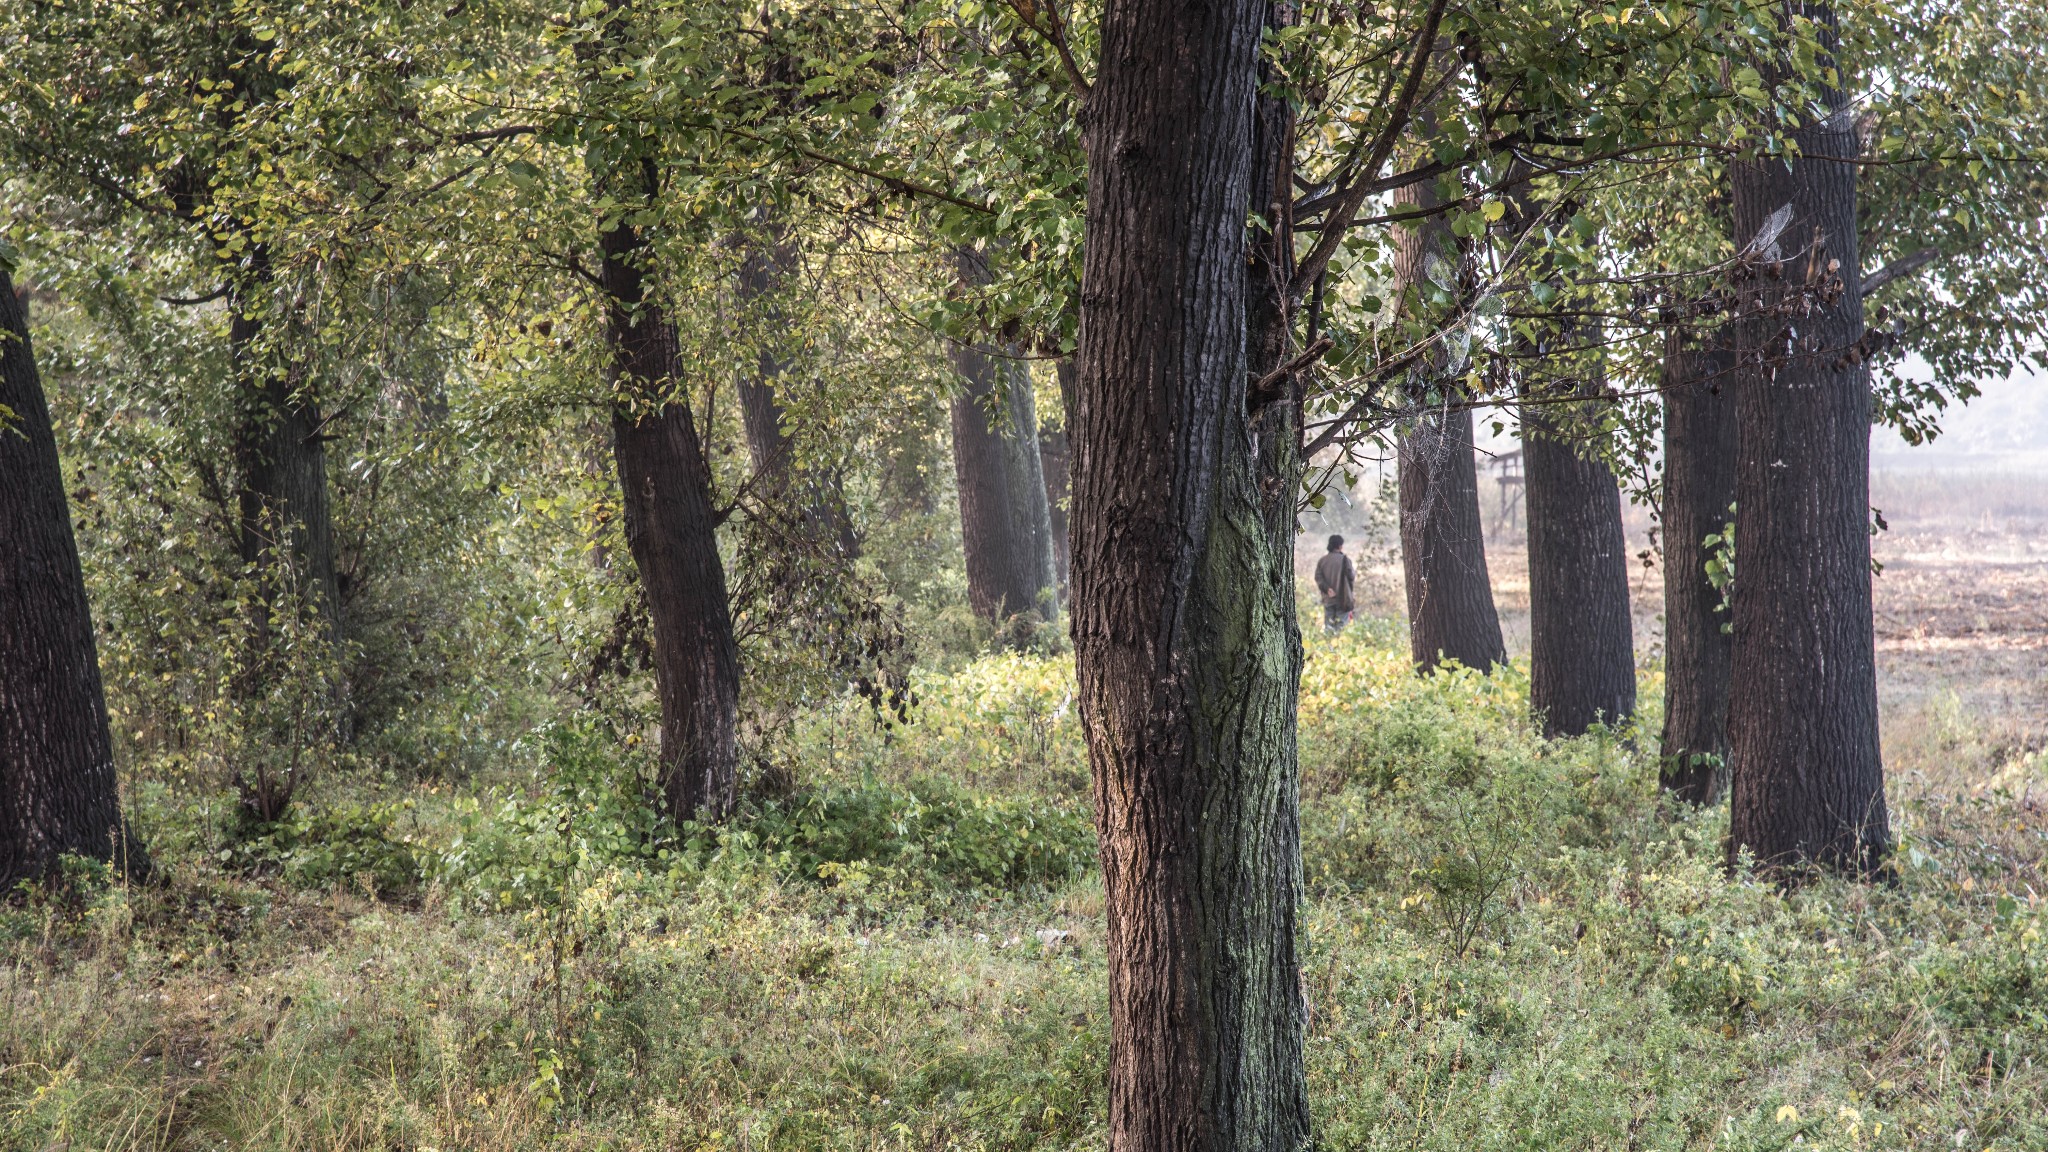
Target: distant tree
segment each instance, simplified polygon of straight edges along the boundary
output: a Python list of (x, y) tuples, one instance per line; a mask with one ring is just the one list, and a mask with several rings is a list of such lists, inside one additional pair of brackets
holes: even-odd
[(140, 845), (126, 836), (120, 815), (110, 734), (93, 629), (57, 449), (31, 343), (25, 303), (13, 284), (11, 256), (0, 240), (0, 726), (0, 892), (19, 880), (49, 874), (63, 853), (109, 860), (132, 873), (147, 872), (149, 862)]
[(1062, 402), (1057, 423), (1049, 423), (1041, 413), (1039, 438), (1041, 462), (1052, 532), (1056, 580), (1063, 604), (1068, 596), (1070, 572), (1070, 530), (1069, 523), (1071, 450), (1064, 415), (1070, 406), (1074, 385), (1074, 373), (1071, 358), (1062, 356), (1057, 362), (1055, 370)]
[(805, 465), (786, 418), (787, 391), (794, 384), (789, 375), (794, 358), (786, 343), (792, 338), (790, 296), (797, 291), (802, 255), (793, 237), (771, 224), (763, 237), (748, 238), (736, 285), (742, 315), (757, 349), (753, 364), (742, 370), (738, 385), (743, 430), (755, 476), (757, 500), (791, 523), (792, 546), (847, 561), (859, 555), (860, 545), (838, 477), (827, 470)]
[[(1844, 89), (1838, 81), (1822, 84), (1818, 111), (1800, 118), (1788, 135), (1798, 158), (1761, 157), (1736, 163), (1731, 174), (1734, 236), (1744, 247), (1737, 322), (1736, 415), (1737, 568), (1729, 725), (1732, 802), (1730, 853), (1746, 849), (1768, 868), (1819, 865), (1855, 874), (1871, 873), (1891, 849), (1879, 741), (1873, 629), (1868, 471), (1872, 402), (1860, 289), (1857, 196), (1859, 141)], [(1836, 46), (1836, 16), (1829, 5), (1806, 5), (1824, 60)]]
[[(1053, 532), (1039, 443), (1039, 422), (1028, 361), (1016, 345), (954, 342), (948, 344), (948, 355), (961, 384), (950, 403), (953, 451), (969, 599), (976, 613), (997, 623), (1025, 613), (1049, 620), (1057, 614), (1057, 581)], [(963, 249), (954, 254), (963, 283), (981, 283), (989, 277), (984, 255)]]
[[(1407, 374), (1406, 389), (1413, 421), (1400, 430), (1397, 453), (1400, 538), (1412, 660), (1424, 671), (1450, 660), (1485, 671), (1507, 659), (1487, 566), (1483, 522), (1479, 511), (1473, 418), (1459, 374), (1441, 350), (1427, 356)], [(1407, 185), (1394, 194), (1396, 208), (1429, 214), (1395, 229), (1394, 281), (1413, 330), (1425, 333), (1454, 302), (1460, 290), (1460, 258), (1433, 179)]]
[(1661, 778), (1663, 788), (1695, 804), (1713, 804), (1727, 785), (1727, 715), (1733, 640), (1722, 589), (1710, 576), (1708, 537), (1723, 537), (1730, 529), (1730, 508), (1735, 502), (1736, 429), (1732, 350), (1713, 332), (1704, 337), (1679, 326), (1667, 333), (1663, 380), (1663, 478), (1661, 498), (1666, 667)]

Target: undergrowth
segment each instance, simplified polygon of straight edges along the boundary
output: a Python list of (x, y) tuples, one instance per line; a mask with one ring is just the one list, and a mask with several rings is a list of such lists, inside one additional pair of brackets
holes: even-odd
[[(796, 786), (756, 796), (724, 827), (670, 827), (652, 814), (645, 763), (594, 725), (536, 731), (495, 777), (384, 788), (373, 800), (330, 804), (317, 792), (274, 825), (237, 826), (230, 798), (139, 787), (162, 881), (137, 888), (87, 861), (0, 906), (0, 1148), (1063, 1148), (1101, 1145), (1107, 1036), (1102, 912), (1069, 663), (1005, 654), (919, 679), (911, 723), (882, 726), (857, 698), (800, 721)], [(1545, 743), (1526, 721), (1526, 685), (1515, 671), (1413, 677), (1397, 637), (1368, 628), (1309, 644), (1301, 707), (1308, 1061), (1318, 1146), (1333, 1149), (2036, 1149), (2048, 1147), (2048, 947), (2043, 943), (2041, 765), (2018, 751), (1966, 782), (1895, 771), (1902, 868), (1889, 886), (1820, 881), (1789, 894), (1720, 867), (1726, 813), (1673, 811), (1656, 796), (1653, 743), (1638, 729)]]

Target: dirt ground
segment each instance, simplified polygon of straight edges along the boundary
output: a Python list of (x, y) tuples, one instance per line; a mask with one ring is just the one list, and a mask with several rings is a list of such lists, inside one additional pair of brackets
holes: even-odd
[[(1872, 500), (1889, 527), (1874, 539), (1873, 552), (1882, 569), (1874, 583), (1880, 702), (1888, 760), (1898, 767), (1938, 754), (1964, 731), (1992, 764), (2048, 745), (2048, 473), (1923, 471), (1880, 471), (1872, 477)], [(1305, 582), (1328, 531), (1343, 532), (1361, 571), (1362, 610), (1398, 616), (1402, 603), (1399, 562), (1383, 508), (1376, 516), (1362, 493), (1354, 507), (1334, 506), (1305, 526), (1298, 557)], [(1528, 643), (1528, 591), (1525, 543), (1517, 488), (1499, 483), (1500, 469), (1483, 469), (1480, 479), (1483, 515), (1489, 525), (1488, 564), (1510, 653), (1525, 654)], [(1630, 565), (1638, 650), (1646, 660), (1662, 655), (1662, 572), (1637, 560)], [(1647, 508), (1624, 509), (1632, 557), (1646, 550), (1651, 522)]]

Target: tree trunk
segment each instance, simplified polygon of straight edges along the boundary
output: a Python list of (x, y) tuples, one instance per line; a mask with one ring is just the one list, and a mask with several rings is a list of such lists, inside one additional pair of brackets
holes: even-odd
[(69, 514), (57, 448), (30, 341), (25, 304), (16, 294), (8, 264), (0, 262), (0, 719), (0, 893), (19, 880), (49, 875), (63, 853), (109, 859), (133, 875), (147, 871), (148, 859), (122, 829), (107, 713), (83, 575)]
[(1052, 537), (1055, 581), (1063, 599), (1067, 593), (1070, 566), (1068, 501), (1070, 461), (1068, 438), (1064, 429), (1053, 430), (1041, 429), (1040, 454)]
[(323, 420), (316, 401), (304, 385), (303, 371), (277, 349), (263, 347), (265, 304), (250, 297), (269, 288), (267, 259), (258, 251), (253, 272), (245, 272), (233, 298), (229, 337), (231, 356), (239, 383), (239, 418), (233, 445), (237, 470), (238, 552), (243, 563), (259, 570), (286, 568), (291, 578), (274, 582), (272, 594), (289, 589), (310, 599), (323, 620), (329, 641), (340, 639), (342, 604), (330, 504)]
[(1077, 373), (1071, 356), (1063, 356), (1056, 363), (1056, 377), (1061, 398), (1061, 426), (1055, 430), (1040, 426), (1040, 453), (1052, 533), (1056, 582), (1063, 603), (1070, 601), (1071, 552), (1070, 545), (1071, 474), (1072, 449), (1068, 430), (1071, 424)]
[[(949, 357), (964, 386), (951, 402), (953, 450), (970, 603), (976, 613), (998, 623), (1022, 613), (1050, 620), (1058, 614), (1053, 533), (1040, 455), (1037, 416), (1028, 363), (1015, 355), (1015, 350), (956, 344), (950, 346)], [(976, 258), (962, 254), (962, 265), (971, 265)]]
[[(1472, 416), (1468, 410), (1429, 406), (1423, 399), (1434, 377), (1440, 385), (1445, 374), (1443, 364), (1432, 361), (1410, 379), (1409, 390), (1422, 412), (1400, 437), (1397, 449), (1397, 476), (1404, 583), (1413, 662), (1425, 672), (1451, 660), (1483, 671), (1507, 661), (1486, 562), (1483, 524), (1479, 508)], [(1416, 227), (1396, 229), (1395, 275), (1403, 303), (1414, 307), (1429, 282), (1430, 257), (1448, 261), (1451, 232), (1441, 217), (1432, 217)], [(1436, 207), (1440, 203), (1432, 183), (1420, 182), (1395, 192), (1396, 209)]]
[[(1530, 692), (1532, 708), (1541, 716), (1546, 737), (1581, 735), (1596, 722), (1616, 724), (1633, 715), (1636, 699), (1635, 664), (1626, 553), (1617, 480), (1605, 461), (1582, 457), (1580, 441), (1597, 400), (1584, 405), (1523, 405), (1522, 414), (1531, 628)], [(1599, 391), (1595, 384), (1579, 389), (1583, 394)]]
[[(1877, 868), (1890, 847), (1880, 751), (1874, 661), (1868, 494), (1871, 391), (1860, 349), (1863, 336), (1856, 203), (1858, 139), (1841, 91), (1827, 93), (1828, 117), (1795, 133), (1801, 158), (1789, 166), (1775, 158), (1735, 164), (1732, 184), (1735, 237), (1748, 244), (1783, 204), (1793, 211), (1778, 239), (1751, 264), (1756, 273), (1742, 286), (1737, 375), (1737, 547), (1729, 733), (1732, 780), (1730, 853), (1746, 848), (1766, 867), (1791, 870), (1811, 863), (1859, 875)], [(1805, 10), (1833, 40), (1834, 13), (1823, 4)]]
[(1732, 353), (1723, 344), (1701, 348), (1674, 329), (1667, 337), (1664, 367), (1664, 468), (1662, 506), (1666, 650), (1665, 718), (1661, 744), (1663, 787), (1688, 802), (1703, 805), (1716, 802), (1726, 782), (1727, 723), (1732, 647), (1729, 613), (1719, 610), (1723, 594), (1707, 579), (1705, 537), (1724, 532), (1735, 497), (1736, 421), (1731, 387)]
[(1246, 233), (1261, 6), (1247, 1), (1192, 7), (1166, 0), (1127, 0), (1108, 7), (1085, 137), (1090, 165), (1073, 446), (1073, 624), (1082, 711), (1092, 763), (1107, 909), (1111, 1012), (1109, 1146), (1116, 1152), (1286, 1152), (1306, 1144), (1308, 1129), (1301, 1057), (1301, 996), (1292, 947), (1299, 861), (1292, 826), (1293, 653), (1279, 572), (1265, 523), (1247, 404)]
[(1483, 526), (1479, 512), (1472, 417), (1469, 411), (1425, 412), (1399, 440), (1397, 459), (1401, 543), (1412, 661), (1425, 672), (1451, 660), (1483, 671), (1506, 662), (1505, 648), (1486, 565)]
[(634, 227), (621, 222), (601, 235), (601, 278), (607, 298), (607, 338), (615, 400), (613, 415), (614, 452), (622, 490), (625, 534), (645, 593), (653, 632), (655, 668), (661, 716), (661, 763), (667, 807), (674, 818), (721, 819), (736, 801), (738, 658), (711, 496), (709, 468), (686, 398), (680, 394), (677, 336), (660, 303), (648, 294), (643, 280), (649, 247)]
[(784, 408), (778, 393), (787, 386), (788, 360), (774, 352), (775, 338), (786, 332), (789, 323), (781, 299), (799, 270), (799, 251), (786, 237), (776, 237), (772, 244), (750, 246), (738, 274), (738, 293), (761, 337), (754, 373), (742, 376), (737, 387), (745, 436), (761, 494), (770, 505), (790, 511), (802, 544), (831, 550), (845, 560), (859, 555), (859, 543), (838, 477), (826, 470), (809, 467), (797, 459), (796, 445), (784, 424)]

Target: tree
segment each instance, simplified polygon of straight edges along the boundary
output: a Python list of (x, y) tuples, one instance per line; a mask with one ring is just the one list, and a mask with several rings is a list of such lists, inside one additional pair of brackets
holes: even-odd
[(130, 873), (147, 872), (149, 860), (126, 833), (120, 814), (108, 719), (89, 608), (56, 444), (33, 353), (25, 304), (13, 284), (10, 253), (0, 245), (0, 541), (0, 681), (0, 892), (18, 880), (46, 876), (64, 853), (108, 859)]
[(786, 424), (784, 395), (793, 358), (780, 344), (789, 337), (788, 297), (801, 270), (801, 253), (792, 237), (771, 223), (764, 238), (748, 242), (737, 276), (738, 297), (757, 346), (753, 371), (743, 371), (738, 383), (742, 424), (761, 504), (794, 524), (789, 545), (811, 552), (824, 552), (844, 561), (859, 556), (859, 542), (838, 479), (799, 460), (799, 447)]
[[(1426, 671), (1450, 660), (1484, 671), (1507, 660), (1486, 562), (1483, 523), (1479, 511), (1473, 421), (1444, 353), (1424, 358), (1409, 374), (1406, 390), (1415, 415), (1399, 436), (1397, 469), (1400, 531), (1411, 653), (1417, 667)], [(1410, 326), (1421, 331), (1457, 296), (1459, 276), (1452, 233), (1439, 214), (1396, 229), (1395, 277)], [(1442, 206), (1433, 181), (1419, 181), (1395, 192), (1396, 207), (1429, 212)]]
[(1525, 403), (1522, 410), (1530, 600), (1530, 697), (1548, 736), (1579, 736), (1595, 723), (1618, 724), (1634, 714), (1636, 691), (1632, 625), (1619, 487), (1610, 468), (1571, 426), (1572, 413)]
[[(1057, 582), (1052, 524), (1040, 450), (1038, 418), (1029, 366), (1018, 347), (952, 342), (947, 353), (962, 386), (950, 401), (954, 461), (970, 604), (978, 615), (998, 623), (1023, 613), (1050, 620), (1057, 615)], [(988, 279), (983, 256), (962, 248), (955, 256), (963, 282), (978, 283)]]
[(1111, 1020), (1109, 1138), (1112, 1149), (1293, 1149), (1307, 1142), (1308, 1122), (1301, 1056), (1302, 1005), (1293, 945), (1299, 862), (1291, 805), (1292, 659), (1269, 546), (1247, 419), (1245, 224), (1252, 172), (1252, 122), (1262, 9), (1245, 1), (1190, 8), (1167, 0), (1118, 0), (1102, 13), (1100, 67), (1084, 119), (1089, 167), (1073, 436), (1073, 628), (1083, 717), (1093, 772), (1107, 909)]
[(1709, 572), (1708, 537), (1722, 538), (1730, 529), (1730, 508), (1735, 502), (1736, 433), (1731, 350), (1711, 335), (1704, 341), (1676, 326), (1667, 336), (1662, 385), (1664, 463), (1661, 508), (1666, 658), (1665, 718), (1661, 741), (1661, 781), (1665, 789), (1694, 804), (1712, 804), (1726, 786), (1727, 724), (1732, 637), (1722, 589)]
[[(677, 336), (661, 302), (647, 284), (651, 248), (638, 226), (622, 216), (602, 228), (600, 277), (605, 297), (605, 330), (615, 402), (612, 417), (614, 453), (624, 504), (625, 529), (652, 623), (655, 672), (661, 715), (661, 769), (666, 807), (675, 818), (722, 818), (737, 800), (738, 657), (710, 487), (710, 470), (687, 398), (681, 394)], [(625, 177), (612, 192), (623, 200), (650, 203), (656, 191), (652, 166), (621, 161), (613, 172)]]
[(1050, 424), (1041, 417), (1039, 440), (1041, 461), (1052, 533), (1056, 582), (1063, 601), (1067, 600), (1070, 575), (1070, 533), (1069, 524), (1071, 451), (1065, 423), (1065, 413), (1070, 407), (1074, 384), (1071, 358), (1062, 356), (1055, 367), (1062, 402), (1057, 425)]
[[(1732, 599), (1734, 629), (1729, 724), (1732, 809), (1729, 852), (1748, 850), (1766, 867), (1789, 868), (1815, 864), (1860, 875), (1875, 870), (1890, 848), (1879, 743), (1872, 608), (1868, 474), (1871, 388), (1863, 353), (1857, 207), (1858, 139), (1841, 80), (1822, 83), (1818, 111), (1797, 121), (1788, 135), (1796, 157), (1767, 155), (1736, 163), (1731, 176), (1734, 235), (1744, 246), (1735, 379), (1738, 573)], [(1835, 48), (1837, 23), (1831, 7), (1805, 7), (1825, 54)]]

